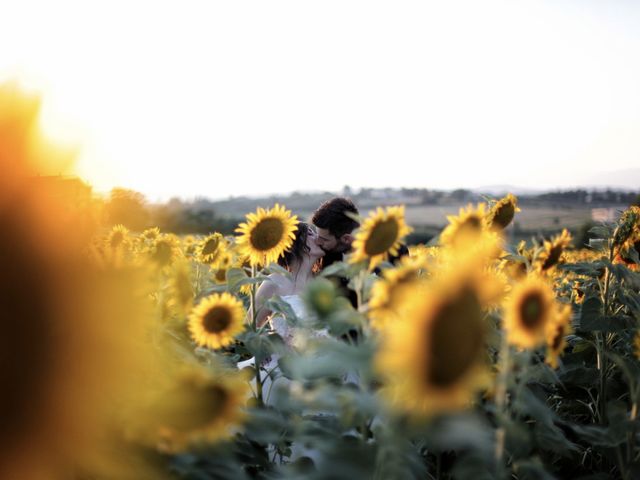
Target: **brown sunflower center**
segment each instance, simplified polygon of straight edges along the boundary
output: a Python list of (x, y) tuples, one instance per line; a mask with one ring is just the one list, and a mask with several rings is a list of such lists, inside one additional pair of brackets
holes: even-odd
[(203, 326), (206, 331), (210, 333), (219, 333), (227, 329), (227, 327), (231, 324), (232, 316), (228, 308), (221, 306), (215, 306), (206, 313), (203, 319)]
[(520, 317), (522, 325), (527, 329), (534, 330), (539, 327), (544, 316), (544, 302), (540, 293), (536, 292), (532, 292), (525, 297), (520, 306)]
[(445, 388), (456, 383), (461, 378), (478, 362), (484, 342), (484, 330), (482, 324), (482, 311), (475, 292), (468, 288), (463, 290), (457, 298), (441, 306), (435, 317), (428, 335), (428, 345), (426, 345), (427, 365), (426, 379), (427, 383), (441, 388)]
[(111, 247), (115, 249), (116, 248), (122, 244), (124, 240), (124, 235), (120, 232), (115, 232), (111, 238)]
[(214, 275), (215, 280), (219, 283), (223, 283), (226, 282), (226, 276), (227, 270), (223, 268), (216, 270), (216, 271)]
[(267, 251), (278, 245), (282, 239), (284, 232), (284, 226), (281, 220), (277, 218), (265, 218), (258, 223), (252, 230), (250, 236), (251, 245), (258, 251)]
[(492, 218), (492, 225), (497, 227), (504, 228), (508, 226), (511, 222), (515, 214), (515, 206), (512, 202), (507, 202), (500, 205), (496, 206)]
[(562, 253), (563, 249), (561, 245), (555, 245), (550, 248), (549, 253), (542, 266), (542, 270), (546, 270), (557, 264), (559, 260)]
[(169, 392), (167, 398), (163, 398), (160, 418), (169, 427), (179, 432), (187, 432), (205, 427), (224, 414), (225, 407), (230, 397), (229, 393), (221, 386), (216, 384), (203, 386), (190, 382), (180, 382), (180, 386)]
[(208, 256), (206, 255), (211, 255), (217, 252), (220, 243), (218, 238), (212, 238), (207, 241), (203, 247), (202, 252), (203, 255)]
[(457, 231), (455, 240), (456, 242), (463, 241), (469, 238), (477, 238), (477, 236), (482, 230), (482, 220), (476, 215), (472, 215), (465, 219), (459, 226)]
[(366, 254), (370, 256), (380, 255), (388, 251), (398, 239), (399, 227), (397, 220), (393, 217), (388, 219), (377, 222), (372, 229), (365, 243), (364, 249)]

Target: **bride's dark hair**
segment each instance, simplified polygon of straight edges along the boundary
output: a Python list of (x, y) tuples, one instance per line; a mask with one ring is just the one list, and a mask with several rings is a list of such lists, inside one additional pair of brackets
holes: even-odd
[[(291, 271), (291, 265), (294, 263), (300, 263), (306, 254), (307, 256), (310, 250), (307, 244), (307, 239), (312, 227), (308, 224), (303, 222), (297, 222), (297, 230), (295, 233), (295, 238), (292, 245), (279, 257), (277, 263), (284, 268)], [(314, 265), (314, 272), (316, 268)]]

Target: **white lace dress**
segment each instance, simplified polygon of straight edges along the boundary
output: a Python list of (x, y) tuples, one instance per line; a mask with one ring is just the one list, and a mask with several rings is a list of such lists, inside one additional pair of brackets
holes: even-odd
[[(288, 395), (291, 381), (282, 375), (278, 365), (279, 355), (274, 354), (261, 368), (261, 376), (263, 387), (263, 398), (266, 405), (277, 405), (276, 399), (278, 395)], [(330, 336), (327, 329), (316, 329), (312, 330), (293, 327), (289, 325), (286, 318), (282, 315), (273, 315), (269, 321), (272, 330), (282, 338), (286, 346), (293, 349), (301, 338), (317, 338)], [(297, 318), (304, 324), (311, 319), (302, 299), (299, 294), (280, 296), (284, 301), (290, 305)], [(322, 460), (322, 456), (318, 450), (304, 446), (298, 442), (294, 442), (292, 446), (292, 454), (288, 461), (294, 461), (303, 456), (310, 457), (317, 466)], [(237, 364), (240, 369), (249, 366), (255, 366), (255, 358)], [(332, 415), (324, 412), (313, 412), (319, 415)], [(252, 388), (256, 388), (255, 380), (252, 380)]]
[[(278, 362), (280, 355), (274, 354), (262, 365), (261, 372), (263, 399), (266, 405), (271, 405), (275, 404), (275, 396), (280, 392), (286, 391), (291, 381), (287, 378), (283, 376), (278, 367)], [(290, 326), (283, 315), (274, 315), (269, 320), (272, 331), (278, 334), (283, 340), (286, 346), (290, 348), (294, 348), (300, 329)], [(298, 294), (280, 296), (283, 300), (289, 304), (298, 319), (304, 322), (309, 320), (309, 315), (303, 301), (302, 297)], [(321, 329), (309, 333), (312, 338), (325, 337), (329, 335), (327, 329)], [(240, 369), (250, 366), (255, 366), (255, 359), (253, 358), (237, 364)], [(256, 388), (255, 381), (252, 381), (252, 388)]]

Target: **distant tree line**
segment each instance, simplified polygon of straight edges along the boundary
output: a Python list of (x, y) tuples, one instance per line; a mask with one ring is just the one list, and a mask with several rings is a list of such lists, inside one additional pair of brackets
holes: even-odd
[[(103, 222), (108, 225), (121, 224), (134, 231), (141, 231), (154, 225), (162, 230), (183, 234), (205, 234), (215, 231), (228, 235), (232, 234), (239, 223), (243, 221), (243, 214), (253, 210), (257, 204), (285, 203), (292, 210), (313, 209), (333, 194), (329, 192), (317, 193), (296, 193), (289, 196), (270, 197), (265, 199), (252, 199), (240, 197), (217, 202), (201, 199), (188, 202), (174, 198), (163, 204), (150, 204), (141, 192), (115, 187), (103, 202)], [(601, 206), (606, 205), (640, 205), (640, 193), (610, 190), (594, 191), (577, 189), (571, 190), (519, 196), (519, 200), (522, 205)], [(350, 193), (356, 204), (365, 205), (381, 201), (389, 202), (396, 198), (419, 198), (418, 204), (439, 204), (483, 201), (484, 197), (470, 190), (462, 189), (443, 191), (420, 189), (362, 189), (356, 193), (346, 186), (342, 193)], [(428, 227), (417, 227), (407, 240), (409, 244), (427, 242), (439, 233), (438, 229)], [(588, 239), (588, 224), (577, 233), (579, 245)], [(514, 226), (514, 237), (525, 238), (531, 232), (523, 231)]]
[(104, 221), (109, 226), (117, 224), (121, 224), (134, 231), (141, 231), (152, 226), (157, 227), (164, 231), (182, 234), (206, 234), (216, 231), (227, 235), (232, 234), (237, 226), (243, 220), (238, 218), (230, 218), (218, 215), (216, 211), (205, 203), (197, 202), (184, 202), (176, 198), (169, 200), (166, 204), (151, 205), (141, 193), (131, 190), (120, 188), (114, 188), (104, 203)]

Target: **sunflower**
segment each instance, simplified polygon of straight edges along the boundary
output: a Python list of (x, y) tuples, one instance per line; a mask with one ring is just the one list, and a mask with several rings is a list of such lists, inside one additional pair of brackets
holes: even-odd
[(111, 249), (116, 250), (125, 247), (128, 243), (129, 230), (121, 224), (118, 224), (113, 227), (107, 238), (107, 246)]
[[(58, 187), (66, 194), (77, 185), (73, 179), (39, 176), (44, 171), (35, 169), (52, 161), (55, 166), (59, 156), (53, 147), (47, 146), (39, 129), (39, 100), (27, 97), (15, 87), (0, 85), (0, 255), (4, 270), (0, 277), (0, 323), (3, 333), (0, 339), (0, 376), (3, 388), (0, 404), (3, 425), (0, 431), (0, 478), (34, 479), (39, 478), (57, 479), (67, 477), (79, 463), (98, 454), (103, 441), (105, 421), (114, 410), (113, 399), (121, 399), (123, 391), (129, 388), (129, 374), (137, 368), (144, 349), (132, 344), (137, 337), (139, 323), (147, 320), (148, 292), (143, 293), (132, 271), (98, 269), (85, 253), (95, 232), (73, 196), (59, 195)], [(104, 239), (98, 239), (93, 245), (105, 248)]]
[(187, 262), (183, 261), (178, 263), (174, 266), (170, 283), (171, 300), (171, 304), (176, 307), (180, 313), (184, 313), (190, 311), (192, 307), (194, 295), (194, 290), (191, 275), (191, 264)]
[(405, 206), (392, 206), (385, 209), (379, 208), (368, 216), (356, 234), (352, 246), (354, 250), (349, 262), (354, 263), (369, 259), (369, 269), (373, 269), (391, 255), (397, 255), (402, 239), (413, 230), (405, 224)]
[(640, 229), (636, 228), (621, 246), (618, 253), (614, 259), (614, 263), (625, 264), (630, 269), (636, 271), (640, 269), (635, 257), (636, 256), (640, 256)]
[(152, 241), (156, 239), (160, 236), (160, 229), (157, 227), (151, 227), (143, 231), (142, 236), (143, 239), (150, 240)]
[(384, 329), (380, 349), (374, 361), (375, 368), (380, 373), (385, 384), (382, 392), (392, 408), (420, 417), (464, 408), (470, 405), (474, 392), (486, 383), (487, 377), (485, 362), (486, 353), (485, 342), (486, 336), (484, 314), (479, 285), (470, 278), (460, 281), (462, 277), (456, 274), (449, 278), (441, 277), (436, 281), (409, 287), (399, 307), (403, 319)]
[(556, 310), (553, 320), (549, 323), (546, 334), (547, 350), (545, 361), (554, 369), (558, 367), (558, 359), (566, 346), (566, 336), (572, 332), (571, 321), (572, 310), (570, 305), (562, 304)]
[(182, 238), (182, 249), (184, 253), (185, 257), (192, 258), (196, 256), (199, 244), (196, 239), (193, 235), (188, 235)]
[(510, 193), (496, 202), (491, 208), (487, 216), (487, 221), (490, 228), (495, 229), (502, 230), (508, 226), (512, 221), (516, 212), (521, 211), (517, 204), (517, 198)]
[(277, 261), (281, 254), (293, 244), (297, 227), (297, 216), (291, 216), (291, 211), (276, 203), (273, 208), (266, 210), (259, 207), (256, 213), (250, 213), (246, 217), (247, 222), (240, 224), (236, 231), (239, 235), (236, 240), (239, 253), (249, 259), (251, 266), (264, 266)]
[(210, 265), (211, 268), (217, 268), (224, 257), (227, 249), (224, 237), (220, 233), (216, 232), (209, 235), (200, 242), (197, 249), (198, 260), (203, 263)]
[(166, 267), (172, 264), (181, 254), (180, 243), (176, 236), (172, 234), (162, 234), (156, 238), (150, 250), (150, 259), (160, 267)]
[(543, 247), (544, 249), (537, 259), (538, 267), (540, 271), (544, 272), (556, 265), (560, 262), (563, 253), (566, 248), (571, 242), (572, 238), (569, 232), (565, 228), (560, 234), (555, 236), (549, 241), (545, 241)]
[(413, 284), (420, 277), (424, 270), (425, 262), (420, 258), (416, 259), (405, 256), (401, 260), (399, 265), (395, 268), (386, 269), (382, 273), (382, 277), (374, 283), (371, 289), (371, 297), (369, 303), (370, 312), (369, 315), (372, 326), (377, 329), (381, 329), (388, 323), (397, 318), (397, 313), (396, 309), (404, 294), (407, 290), (407, 286)]
[(233, 267), (233, 257), (231, 253), (227, 252), (220, 259), (219, 263), (218, 268), (214, 270), (212, 277), (214, 282), (217, 284), (226, 284), (226, 274), (228, 270)]
[(480, 202), (475, 208), (470, 204), (465, 208), (460, 208), (458, 215), (450, 215), (446, 217), (449, 223), (442, 232), (440, 236), (440, 243), (445, 246), (462, 247), (470, 245), (474, 243), (482, 236), (486, 229), (486, 205)]
[(244, 320), (245, 312), (242, 302), (228, 292), (214, 294), (206, 298), (195, 307), (189, 318), (189, 330), (195, 342), (199, 345), (215, 349), (223, 347), (231, 343), (236, 335), (244, 330)]
[(572, 298), (574, 303), (579, 304), (583, 304), (585, 297), (585, 288), (582, 282), (575, 280), (572, 285)]
[(336, 310), (340, 304), (337, 300), (336, 284), (325, 278), (317, 278), (309, 283), (305, 291), (303, 296), (305, 303), (310, 309), (313, 312), (317, 314), (321, 317), (326, 317)]
[(640, 206), (632, 206), (623, 212), (618, 222), (618, 226), (615, 230), (614, 237), (614, 245), (618, 247), (624, 246), (629, 238), (636, 234), (640, 233)]
[(201, 366), (191, 365), (176, 373), (160, 388), (150, 396), (146, 418), (139, 434), (162, 451), (169, 453), (178, 453), (190, 447), (195, 447), (213, 443), (230, 438), (233, 434), (233, 430), (239, 426), (246, 416), (243, 407), (249, 395), (249, 385), (244, 375), (239, 372), (227, 372), (214, 374)]
[(504, 325), (509, 343), (521, 348), (534, 348), (544, 343), (547, 329), (552, 321), (556, 307), (554, 294), (550, 285), (542, 279), (533, 275), (531, 275), (520, 283), (514, 286), (510, 296), (504, 304)]

